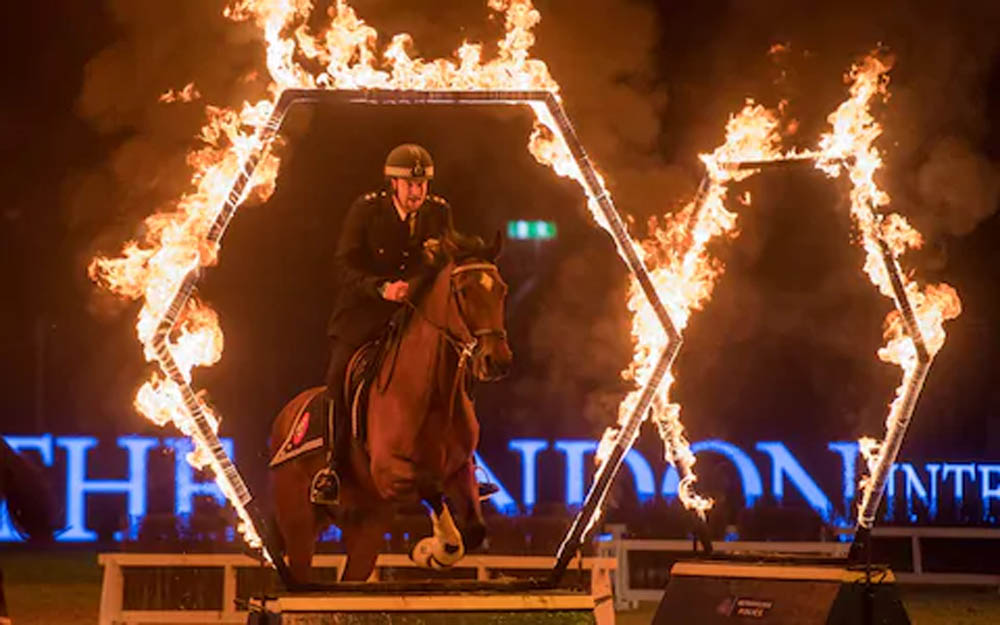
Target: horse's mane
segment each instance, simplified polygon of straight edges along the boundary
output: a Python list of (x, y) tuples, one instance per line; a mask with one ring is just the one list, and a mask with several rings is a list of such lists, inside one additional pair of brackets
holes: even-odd
[[(494, 262), (499, 255), (502, 247), (502, 242), (499, 232), (493, 244), (486, 243), (482, 237), (464, 234), (452, 228), (447, 228), (439, 241), (440, 245), (431, 258), (425, 258), (425, 268), (422, 274), (416, 281), (416, 286), (410, 298), (414, 305), (418, 305), (427, 296), (436, 277), (449, 265), (462, 263), (473, 259), (488, 262)], [(409, 317), (408, 312), (401, 312), (400, 322)]]
[(6, 499), (11, 519), (20, 531), (34, 540), (50, 540), (54, 530), (58, 527), (55, 521), (55, 505), (52, 493), (39, 469), (12, 449), (4, 440), (0, 437), (0, 500)]
[(473, 258), (490, 262), (494, 261), (500, 250), (495, 248), (496, 244), (492, 245), (486, 243), (482, 237), (463, 234), (453, 229), (449, 229), (441, 241), (446, 255), (450, 260), (457, 263)]

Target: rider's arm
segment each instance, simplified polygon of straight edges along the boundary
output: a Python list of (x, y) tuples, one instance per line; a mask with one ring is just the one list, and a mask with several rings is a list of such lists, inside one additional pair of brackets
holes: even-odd
[(354, 291), (370, 297), (380, 299), (379, 287), (389, 279), (385, 276), (376, 275), (366, 268), (366, 227), (371, 216), (374, 204), (360, 197), (350, 208), (343, 224), (339, 241), (336, 250), (334, 262), (340, 288)]

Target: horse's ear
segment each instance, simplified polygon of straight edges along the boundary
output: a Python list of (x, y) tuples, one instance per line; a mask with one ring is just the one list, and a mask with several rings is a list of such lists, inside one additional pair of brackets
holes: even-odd
[(504, 238), (501, 230), (497, 230), (492, 244), (489, 249), (488, 258), (494, 262), (499, 258), (502, 253), (504, 245)]

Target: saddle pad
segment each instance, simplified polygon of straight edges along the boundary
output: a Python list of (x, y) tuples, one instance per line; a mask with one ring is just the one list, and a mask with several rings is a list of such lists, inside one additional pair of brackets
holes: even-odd
[(273, 468), (287, 461), (306, 453), (329, 448), (325, 443), (327, 434), (331, 429), (328, 425), (328, 420), (332, 419), (333, 404), (328, 399), (325, 392), (320, 391), (304, 404), (294, 419), (287, 435), (278, 450), (270, 461), (269, 467)]

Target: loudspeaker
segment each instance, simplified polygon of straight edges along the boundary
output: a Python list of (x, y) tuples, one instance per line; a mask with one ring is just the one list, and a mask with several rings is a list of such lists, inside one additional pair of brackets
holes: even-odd
[(887, 567), (873, 567), (869, 575), (864, 569), (826, 564), (816, 564), (702, 560), (677, 562), (673, 565), (664, 596), (653, 619), (653, 625), (733, 625), (737, 623), (768, 625), (910, 625), (910, 621), (899, 598), (893, 574)]

